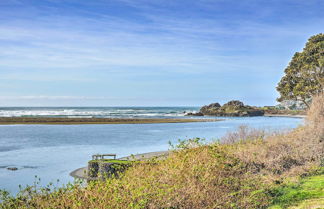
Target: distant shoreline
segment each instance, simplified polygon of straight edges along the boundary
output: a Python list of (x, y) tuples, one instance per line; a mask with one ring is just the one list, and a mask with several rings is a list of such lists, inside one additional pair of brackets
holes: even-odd
[[(0, 117), (0, 125), (65, 125), (100, 124), (147, 124), (170, 123), (184, 123), (205, 122), (215, 122), (224, 120), (225, 119), (195, 118), (83, 118), (51, 117)], [(261, 117), (282, 117), (301, 118), (305, 118), (305, 115), (300, 115), (278, 114), (266, 114)]]
[(68, 118), (46, 117), (0, 117), (0, 125), (38, 125), (36, 124), (45, 125), (69, 125), (92, 124), (144, 124), (167, 123), (182, 123), (203, 122), (211, 122), (222, 121), (219, 119), (186, 119), (158, 118), (100, 118)]
[(283, 114), (266, 114), (263, 116), (268, 117), (283, 117), (298, 118), (304, 118), (307, 116), (305, 115), (297, 115)]

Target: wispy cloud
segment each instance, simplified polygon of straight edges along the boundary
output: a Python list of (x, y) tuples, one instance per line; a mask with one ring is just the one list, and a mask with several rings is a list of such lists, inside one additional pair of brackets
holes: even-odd
[[(212, 65), (221, 67), (220, 63), (224, 63), (231, 59), (236, 59), (240, 57), (240, 51), (245, 52), (249, 44), (253, 44), (253, 47), (265, 46), (271, 31), (272, 39), (276, 34), (281, 37), (304, 35), (304, 31), (298, 31), (294, 25), (288, 25), (276, 26), (252, 22), (246, 22), (232, 21), (230, 27), (223, 21), (216, 20), (212, 18), (193, 18), (183, 19), (175, 17), (169, 17), (163, 13), (155, 15), (146, 11), (140, 14), (148, 20), (146, 22), (136, 21), (99, 13), (96, 17), (86, 16), (49, 15), (40, 17), (36, 16), (25, 19), (8, 21), (0, 23), (0, 33), (1, 67), (32, 68), (95, 68), (117, 66), (129, 67), (134, 66), (159, 66), (188, 68), (189, 72), (192, 67), (202, 70)], [(234, 43), (223, 41), (226, 36), (230, 37)], [(237, 39), (242, 39), (243, 43), (237, 46)], [(254, 44), (259, 38), (261, 43)]]
[[(184, 1), (170, 0), (96, 0), (90, 1), (68, 0), (9, 0), (0, 2), (0, 76), (1, 84), (0, 95), (103, 95), (108, 98), (133, 98), (134, 93), (143, 99), (152, 95), (149, 90), (153, 90), (167, 98), (176, 98), (178, 94), (183, 96), (183, 92), (193, 92), (197, 95), (201, 94), (205, 97), (215, 97), (215, 94), (228, 95), (238, 95), (242, 92), (252, 92), (259, 95), (256, 88), (248, 84), (253, 80), (256, 86), (264, 85), (267, 92), (271, 93), (271, 99), (275, 98), (275, 85), (293, 53), (301, 49), (309, 36), (321, 32), (324, 24), (323, 1), (279, 0), (270, 1), (262, 0), (231, 1), (193, 0)], [(242, 87), (237, 89), (233, 84)], [(222, 89), (226, 89), (226, 93), (222, 93)], [(8, 88), (14, 84), (14, 88)]]

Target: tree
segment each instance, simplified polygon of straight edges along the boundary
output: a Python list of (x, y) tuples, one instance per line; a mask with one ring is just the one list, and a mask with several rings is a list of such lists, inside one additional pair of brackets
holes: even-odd
[(285, 70), (285, 75), (283, 76), (278, 84), (277, 89), (281, 96), (277, 99), (280, 102), (286, 100), (296, 100), (302, 101), (309, 108), (309, 103), (314, 95), (316, 95), (324, 91), (324, 34), (320, 33), (309, 38), (302, 52), (296, 52), (293, 57), (289, 64)]

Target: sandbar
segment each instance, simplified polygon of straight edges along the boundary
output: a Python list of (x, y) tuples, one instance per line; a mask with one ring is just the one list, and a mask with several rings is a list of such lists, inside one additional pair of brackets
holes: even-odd
[(33, 124), (56, 125), (66, 125), (89, 124), (143, 124), (166, 123), (182, 123), (203, 122), (210, 122), (221, 121), (218, 119), (203, 119), (181, 118), (177, 119), (171, 118), (83, 118), (49, 117), (0, 117), (0, 125), (24, 124)]

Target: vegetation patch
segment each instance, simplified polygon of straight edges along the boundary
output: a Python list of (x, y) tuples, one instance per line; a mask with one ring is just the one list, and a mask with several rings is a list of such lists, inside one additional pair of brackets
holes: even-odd
[(320, 204), (323, 209), (324, 205), (324, 169), (322, 169), (322, 175), (317, 175), (304, 178), (297, 182), (291, 182), (274, 190), (275, 197), (273, 201), (273, 206), (269, 208), (286, 208), (289, 206), (300, 206), (306, 207), (307, 205), (316, 203), (318, 207)]

